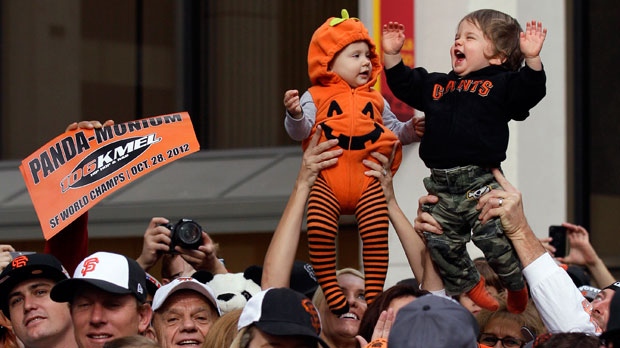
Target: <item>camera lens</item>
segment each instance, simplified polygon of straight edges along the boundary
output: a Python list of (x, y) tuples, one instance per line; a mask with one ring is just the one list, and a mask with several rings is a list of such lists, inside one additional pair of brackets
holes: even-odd
[(179, 245), (185, 248), (197, 249), (197, 247), (201, 245), (202, 237), (202, 230), (201, 226), (196, 223), (192, 221), (183, 221), (177, 225), (177, 233), (176, 237), (178, 238)]

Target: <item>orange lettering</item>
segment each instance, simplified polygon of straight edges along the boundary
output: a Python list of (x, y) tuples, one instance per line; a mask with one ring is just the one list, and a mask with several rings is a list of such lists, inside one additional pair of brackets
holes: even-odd
[(444, 90), (440, 84), (435, 84), (433, 88), (433, 92), (432, 96), (434, 100), (439, 100), (443, 95)]
[(479, 95), (483, 97), (489, 96), (488, 95), (493, 86), (492, 82), (488, 80), (487, 80), (483, 82), (478, 92)]
[(461, 80), (457, 88), (459, 92), (463, 90), (468, 91), (473, 81), (471, 80)]
[(472, 93), (476, 92), (476, 91), (478, 87), (481, 82), (481, 81), (477, 80), (479, 81), (471, 81), (473, 82), (470, 90), (468, 90)]
[(450, 81), (449, 81), (445, 88), (445, 93), (453, 92), (455, 89), (456, 82), (452, 80)]

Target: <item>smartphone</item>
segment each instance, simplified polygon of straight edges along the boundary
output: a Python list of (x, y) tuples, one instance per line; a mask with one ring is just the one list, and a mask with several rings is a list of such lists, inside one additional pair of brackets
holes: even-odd
[(549, 243), (557, 250), (554, 254), (555, 257), (566, 257), (567, 242), (566, 237), (567, 232), (567, 228), (563, 226), (555, 225), (551, 225), (553, 226), (549, 226), (549, 236), (553, 240)]

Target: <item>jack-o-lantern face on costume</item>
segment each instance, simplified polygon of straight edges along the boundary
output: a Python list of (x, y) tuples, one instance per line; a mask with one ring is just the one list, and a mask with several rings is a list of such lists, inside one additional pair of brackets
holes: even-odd
[[(333, 129), (329, 126), (329, 122), (326, 121), (322, 123), (322, 126), (326, 139), (339, 139), (339, 146), (344, 149), (353, 150), (365, 150), (367, 142), (373, 143), (377, 142), (384, 131), (380, 125), (374, 122), (374, 112), (370, 101), (362, 111), (362, 113), (368, 115), (369, 120), (371, 120), (374, 127), (367, 133), (362, 135), (350, 135), (350, 136), (343, 134), (335, 135)], [(333, 100), (328, 111), (328, 118), (332, 116), (334, 113), (338, 115), (343, 114), (341, 109), (336, 101)]]
[[(361, 195), (375, 178), (367, 176), (363, 173), (369, 169), (362, 164), (364, 159), (373, 160), (370, 154), (374, 152), (379, 152), (389, 157), (397, 139), (396, 135), (383, 125), (381, 114), (384, 106), (384, 101), (381, 95), (377, 92), (368, 88), (357, 89), (352, 93), (350, 88), (341, 84), (336, 84), (328, 87), (316, 86), (310, 88), (317, 109), (315, 126), (320, 124), (323, 130), (322, 141), (329, 139), (338, 139), (340, 147), (345, 151), (335, 166), (322, 170), (321, 175), (327, 182), (338, 199), (342, 214), (352, 214)], [(402, 153), (399, 148), (396, 154), (391, 167), (393, 174), (398, 168), (402, 158)], [(307, 139), (304, 143), (304, 149), (307, 144)]]

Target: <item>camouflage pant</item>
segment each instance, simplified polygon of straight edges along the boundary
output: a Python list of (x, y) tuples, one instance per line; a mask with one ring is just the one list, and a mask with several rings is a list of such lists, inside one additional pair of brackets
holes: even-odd
[(467, 166), (448, 169), (431, 169), (431, 175), (423, 180), (428, 193), (440, 197), (438, 204), (424, 204), (423, 210), (429, 212), (441, 224), (444, 233), (440, 235), (424, 232), (431, 255), (441, 274), (448, 294), (457, 294), (471, 290), (480, 281), (480, 276), (466, 249), (466, 243), (471, 240), (484, 254), (489, 264), (495, 271), (506, 288), (510, 290), (518, 290), (524, 287), (519, 261), (510, 241), (504, 234), (499, 219), (493, 219), (482, 225), (478, 219), (480, 211), (475, 209), (479, 198), (493, 189), (500, 187), (490, 170), (476, 166)]

